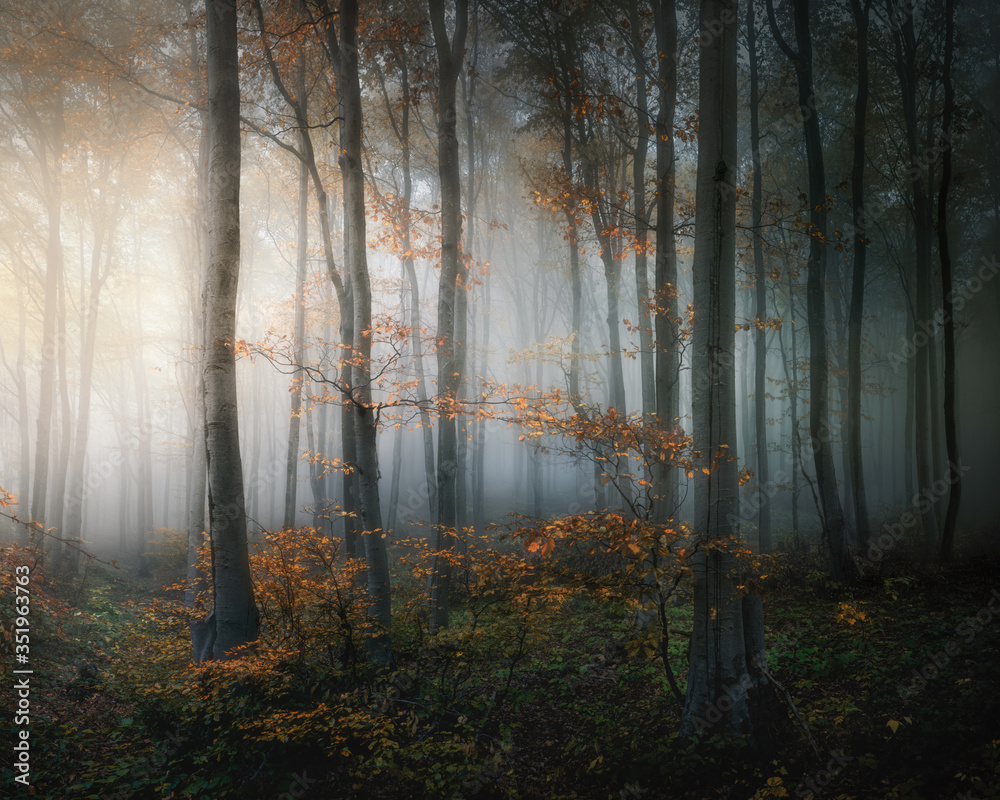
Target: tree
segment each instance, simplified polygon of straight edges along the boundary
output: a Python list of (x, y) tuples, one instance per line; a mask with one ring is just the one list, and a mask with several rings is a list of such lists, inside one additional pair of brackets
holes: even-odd
[[(305, 92), (290, 91), (280, 71), (268, 33), (262, 4), (257, 0), (253, 4), (265, 62), (275, 88), (282, 99), (292, 112), (299, 141), (299, 148), (284, 141), (281, 136), (253, 123), (252, 128), (297, 158), (310, 175), (315, 195), (326, 271), (335, 291), (340, 312), (340, 344), (341, 438), (344, 467), (342, 474), (345, 549), (350, 557), (360, 556), (355, 515), (360, 496), (356, 466), (358, 441), (355, 428), (355, 413), (350, 400), (351, 390), (353, 349), (355, 333), (354, 300), (349, 268), (345, 276), (340, 274), (335, 261), (329, 197), (320, 169), (312, 136)], [(324, 25), (313, 23), (317, 32), (325, 42), (327, 55), (335, 74), (339, 73), (340, 63), (336, 17), (325, 0), (320, 0), (318, 7)], [(290, 23), (295, 30), (302, 25), (296, 16)], [(278, 37), (279, 41), (294, 39), (291, 34)], [(300, 361), (293, 367), (300, 370), (303, 366)]]
[[(468, 0), (456, 0), (454, 30), (450, 38), (446, 26), (444, 0), (430, 0), (429, 7), (431, 24), (438, 61), (438, 166), (441, 191), (441, 269), (438, 303), (438, 387), (440, 408), (437, 473), (438, 510), (436, 550), (449, 551), (454, 548), (457, 519), (457, 399), (462, 367), (457, 339), (459, 327), (457, 316), (460, 308), (457, 293), (466, 291), (460, 249), (462, 228), (461, 181), (457, 131), (457, 81), (462, 62), (468, 28)], [(449, 602), (451, 567), (445, 554), (434, 559), (431, 584), (432, 621), (436, 627), (447, 627), (449, 620)]]
[(357, 441), (358, 501), (366, 559), (371, 615), (381, 629), (370, 641), (371, 653), (379, 665), (386, 665), (392, 660), (388, 634), (391, 610), (391, 602), (386, 535), (382, 527), (376, 440), (378, 425), (378, 410), (372, 398), (371, 352), (373, 331), (371, 290), (366, 251), (365, 186), (362, 168), (362, 102), (358, 66), (358, 4), (356, 0), (346, 0), (341, 3), (339, 40), (334, 33), (331, 21), (327, 22), (327, 38), (341, 96), (341, 147), (340, 165), (344, 183), (345, 251), (346, 268), (351, 280), (353, 296), (354, 332), (352, 366), (353, 371), (351, 406), (355, 416), (354, 427)]
[[(402, 178), (402, 187), (394, 225), (398, 230), (398, 242), (409, 301), (409, 325), (411, 329), (410, 345), (413, 354), (417, 400), (419, 404), (424, 456), (424, 467), (429, 516), (432, 521), (437, 517), (437, 491), (434, 446), (426, 385), (424, 359), (421, 338), (421, 309), (420, 288), (415, 268), (412, 214), (412, 152), (410, 128), (411, 109), (415, 101), (411, 90), (410, 63), (404, 42), (399, 41), (399, 33), (394, 30), (386, 33), (390, 55), (389, 60), (397, 74), (401, 95), (398, 107), (390, 100), (386, 87), (386, 81), (377, 57), (372, 61), (383, 98), (389, 123), (400, 147)], [(394, 18), (395, 25), (403, 26), (399, 16)]]
[[(760, 148), (759, 108), (760, 104), (759, 73), (755, 3), (751, 0), (747, 4), (747, 40), (750, 80), (750, 130), (752, 169), (752, 221), (755, 303), (754, 346), (755, 355), (754, 374), (754, 410), (756, 457), (756, 476), (758, 492), (766, 492), (769, 480), (768, 445), (766, 411), (767, 319), (764, 253), (761, 231), (762, 219), (762, 170)], [(767, 553), (771, 550), (771, 532), (770, 503), (762, 502), (758, 511), (758, 539), (760, 552)]]
[(229, 658), (240, 647), (256, 640), (260, 620), (254, 597), (247, 546), (247, 530), (239, 438), (235, 370), (235, 311), (240, 262), (240, 191), (241, 159), (239, 70), (235, 0), (206, 0), (208, 87), (208, 123), (210, 140), (208, 210), (209, 226), (209, 254), (205, 298), (206, 332), (204, 370), (206, 452), (207, 456), (209, 518), (214, 600), (213, 621), (215, 632), (213, 656), (218, 659)]
[[(918, 111), (918, 84), (920, 76), (917, 67), (917, 46), (911, 13), (906, 13), (900, 24), (894, 27), (895, 64), (900, 88), (904, 121), (904, 131), (909, 162), (911, 207), (916, 245), (915, 255), (913, 324), (915, 330), (923, 330), (931, 323), (931, 261), (932, 245), (931, 214), (932, 200), (931, 191), (932, 181), (924, 176), (921, 159)], [(928, 337), (926, 344), (917, 348), (913, 362), (914, 376), (914, 411), (917, 493), (930, 492), (933, 481), (933, 469), (938, 460), (934, 458), (933, 446), (935, 425), (938, 410), (932, 400), (937, 378), (936, 361), (931, 348), (933, 337)], [(934, 503), (921, 504), (924, 533), (929, 546), (939, 543), (938, 523)]]
[[(950, 243), (948, 233), (948, 202), (952, 176), (952, 150), (949, 146), (943, 154), (942, 177), (939, 191), (937, 224), (943, 304), (944, 350), (944, 418), (948, 460), (953, 475), (942, 533), (939, 554), (940, 561), (947, 561), (951, 558), (962, 489), (956, 418), (956, 361), (955, 342), (954, 289)], [(945, 0), (946, 38), (943, 69), (944, 99), (943, 137), (950, 140), (952, 136), (955, 111), (955, 93), (952, 75), (954, 56), (954, 21), (956, 0)]]
[(829, 420), (829, 366), (826, 312), (828, 234), (827, 215), (828, 202), (822, 145), (813, 76), (812, 44), (809, 21), (810, 3), (806, 0), (792, 0), (792, 7), (796, 49), (791, 48), (782, 35), (775, 16), (773, 0), (767, 0), (767, 10), (772, 33), (780, 48), (794, 65), (797, 80), (798, 100), (803, 120), (803, 130), (807, 156), (809, 221), (809, 261), (807, 283), (807, 312), (809, 324), (810, 360), (810, 405), (809, 428), (825, 536), (829, 548), (831, 575), (836, 581), (850, 581), (853, 572), (844, 525), (843, 511), (838, 493)]
[[(655, 380), (656, 416), (661, 429), (672, 428), (678, 415), (679, 338), (677, 334), (677, 262), (674, 235), (675, 170), (674, 163), (674, 131), (677, 90), (677, 13), (675, 0), (656, 0), (653, 4), (654, 24), (657, 54), (657, 81), (659, 105), (655, 119), (656, 153), (656, 187), (657, 203), (654, 288)], [(664, 523), (676, 510), (676, 470), (671, 469), (666, 458), (658, 461), (652, 472), (656, 498), (654, 519)]]
[(857, 69), (858, 73), (854, 120), (854, 148), (851, 181), (852, 215), (854, 224), (861, 227), (861, 231), (855, 231), (853, 253), (854, 258), (849, 322), (848, 365), (848, 407), (847, 411), (849, 474), (854, 502), (855, 524), (859, 547), (863, 553), (867, 551), (870, 533), (861, 444), (861, 389), (862, 383), (861, 354), (867, 257), (867, 236), (864, 230), (866, 141), (869, 86), (868, 48), (870, 0), (851, 0), (851, 7), (857, 29)]
[[(299, 165), (297, 216), (297, 238), (294, 324), (295, 360), (297, 364), (303, 364), (305, 355), (305, 285), (308, 248), (308, 201), (309, 173), (306, 165), (300, 158)], [(296, 509), (300, 430), (303, 386), (299, 376), (294, 376), (291, 390), (286, 470), (285, 504), (283, 524), (285, 528), (294, 528)], [(296, 97), (303, 116), (307, 117), (306, 62), (305, 48), (300, 45), (296, 68)], [(303, 129), (300, 133), (300, 139), (308, 135)], [(304, 142), (300, 146), (303, 153), (306, 148)], [(260, 10), (259, 2), (256, 7)]]
[(754, 683), (748, 665), (750, 655), (745, 640), (759, 633), (762, 618), (745, 627), (739, 560), (727, 543), (738, 534), (734, 524), (738, 500), (734, 360), (735, 282), (736, 138), (737, 106), (736, 102), (737, 0), (702, 0), (700, 11), (702, 42), (699, 64), (699, 124), (695, 243), (693, 265), (694, 299), (692, 418), (695, 456), (695, 504), (693, 528), (701, 543), (692, 565), (694, 580), (694, 616), (689, 658), (690, 668), (680, 732), (691, 735), (709, 729), (719, 733), (749, 733), (752, 726), (749, 692)]
[[(66, 512), (63, 538), (68, 541), (79, 540), (82, 532), (85, 473), (84, 469), (90, 428), (91, 395), (100, 295), (110, 273), (110, 258), (106, 252), (112, 249), (114, 233), (119, 219), (123, 190), (120, 185), (109, 199), (109, 180), (113, 155), (106, 151), (101, 157), (98, 177), (99, 187), (96, 199), (90, 198), (94, 205), (91, 211), (95, 226), (87, 300), (81, 348), (80, 394), (77, 415), (77, 428), (70, 460), (69, 489), (66, 500)], [(63, 554), (75, 560), (78, 550)]]
[(32, 493), (31, 519), (44, 527), (48, 484), (57, 346), (56, 338), (58, 289), (63, 280), (64, 258), (60, 226), (62, 209), (61, 182), (63, 147), (63, 99), (59, 89), (55, 89), (56, 95), (49, 100), (51, 119), (45, 124), (33, 109), (29, 109), (30, 121), (29, 125), (36, 137), (35, 154), (40, 163), (43, 189), (47, 213), (48, 233), (46, 256), (42, 357), (40, 368), (40, 395), (38, 411)]

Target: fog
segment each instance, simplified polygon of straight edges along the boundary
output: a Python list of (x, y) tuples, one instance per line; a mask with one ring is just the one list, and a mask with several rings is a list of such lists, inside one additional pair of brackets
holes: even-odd
[[(40, 529), (135, 571), (146, 554), (184, 541), (205, 495), (197, 468), (207, 215), (203, 12), (183, 4), (56, 2), (29, 13), (8, 2), (0, 10), (4, 59), (0, 83), (2, 346), (0, 486), (12, 495), (5, 526), (12, 537)], [(855, 232), (868, 239), (861, 349), (861, 451), (872, 540), (902, 523), (908, 530), (922, 491), (942, 525), (951, 485), (944, 408), (945, 337), (937, 238), (928, 275), (917, 274), (919, 234), (936, 216), (915, 220), (910, 171), (916, 169), (932, 205), (937, 202), (945, 151), (954, 161), (949, 207), (956, 321), (957, 444), (963, 481), (957, 544), (976, 548), (992, 538), (1000, 509), (997, 398), (1000, 361), (998, 82), (994, 9), (962, 3), (955, 67), (959, 114), (955, 130), (942, 135), (940, 85), (928, 71), (919, 73), (918, 159), (907, 156), (893, 21), (873, 12), (866, 214), (852, 223), (850, 180), (855, 70), (847, 49), (853, 20), (838, 4), (821, 2), (814, 42), (818, 101), (814, 109), (798, 107), (791, 68), (764, 24), (758, 32), (763, 217), (753, 225), (748, 48), (740, 33), (735, 332), (736, 439), (729, 448), (744, 473), (738, 533), (757, 548), (759, 506), (769, 506), (775, 549), (821, 545), (822, 526), (808, 429), (811, 328), (806, 297), (809, 239), (802, 118), (818, 113), (825, 156), (830, 227), (825, 291), (829, 390), (827, 433), (850, 542), (857, 546), (847, 440), (848, 339)], [(525, 426), (529, 409), (566, 416), (574, 366), (578, 371), (577, 411), (598, 420), (611, 408), (638, 424), (655, 413), (642, 389), (657, 346), (650, 310), (656, 284), (657, 170), (653, 124), (661, 102), (652, 68), (637, 99), (630, 38), (617, 3), (590, 5), (581, 34), (579, 108), (566, 114), (551, 74), (510, 3), (476, 7), (459, 82), (457, 119), (462, 211), (463, 362), (458, 406), (457, 527), (481, 534), (528, 519), (561, 517), (603, 509), (644, 514), (644, 470), (631, 450), (628, 470), (614, 467), (614, 452), (595, 457), (587, 442), (548, 423)], [(282, 4), (268, 8), (265, 38), (251, 6), (240, 11), (242, 154), (236, 344), (240, 449), (249, 532), (313, 525), (344, 536), (340, 309), (329, 276), (314, 179), (325, 186), (334, 263), (345, 264), (338, 94), (320, 35), (282, 36), (292, 23)], [(366, 21), (360, 62), (374, 401), (382, 524), (395, 540), (431, 535), (436, 519), (426, 451), (446, 410), (437, 385), (441, 218), (435, 69), (428, 24), (401, 8)], [(698, 26), (682, 2), (674, 118), (676, 317), (670, 320), (680, 368), (672, 376), (678, 434), (692, 431), (692, 264), (697, 146)], [(305, 175), (307, 232), (299, 230), (301, 128), (271, 73), (272, 66), (307, 105), (317, 176)], [(917, 64), (937, 63), (942, 45), (933, 8), (915, 14)], [(673, 525), (692, 519), (694, 499), (690, 469), (677, 463)], [(636, 225), (634, 166), (639, 139), (645, 139), (645, 220)], [(764, 402), (768, 483), (758, 481), (756, 406)], [(766, 309), (755, 306), (754, 246), (764, 251)], [(572, 250), (578, 258), (581, 320), (574, 331)], [(640, 52), (655, 62), (652, 21), (643, 16)], [(74, 492), (83, 501), (80, 531), (65, 529)], [(767, 397), (756, 396), (753, 370), (763, 355)], [(609, 296), (617, 300), (617, 352), (610, 341)], [(295, 416), (294, 475), (288, 480), (290, 420)], [(928, 311), (916, 312), (919, 280), (927, 281)], [(928, 358), (926, 384), (914, 386), (917, 359)], [(927, 476), (917, 475), (920, 441), (927, 443)], [(573, 129), (567, 175), (563, 120)], [(406, 110), (409, 139), (405, 156), (399, 133)], [(757, 353), (757, 324), (765, 327), (765, 353)], [(923, 428), (913, 411), (925, 395)], [(625, 407), (615, 402), (619, 368)]]

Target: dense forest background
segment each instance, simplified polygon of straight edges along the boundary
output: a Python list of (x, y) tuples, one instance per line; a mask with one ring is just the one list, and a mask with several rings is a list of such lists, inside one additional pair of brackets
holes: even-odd
[[(0, 560), (8, 596), (0, 612), (13, 758), (0, 765), (9, 791), (48, 797), (569, 797), (1000, 797), (1000, 744), (996, 729), (1000, 417), (1000, 12), (989, 0), (342, 0), (171, 0), (166, 3), (54, 0), (29, 6), (0, 1), (0, 301), (11, 313), (0, 322)], [(15, 683), (30, 664), (30, 704)]]

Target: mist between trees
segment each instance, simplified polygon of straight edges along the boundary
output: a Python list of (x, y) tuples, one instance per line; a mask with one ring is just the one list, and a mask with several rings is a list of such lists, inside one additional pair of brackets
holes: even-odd
[[(194, 661), (228, 661), (261, 634), (250, 551), (274, 531), (307, 530), (343, 544), (337, 558), (357, 559), (366, 605), (365, 660), (383, 678), (393, 667), (399, 548), (420, 541), (430, 555), (422, 626), (447, 631), (470, 542), (524, 541), (544, 557), (591, 529), (640, 576), (630, 597), (663, 629), (678, 586), (665, 564), (683, 571), (694, 605), (682, 731), (757, 734), (779, 692), (766, 664), (759, 556), (817, 557), (837, 587), (872, 580), (893, 553), (948, 565), (998, 522), (1000, 360), (1000, 71), (994, 46), (1000, 19), (992, 5), (959, 0), (700, 0), (450, 0), (363, 2), (50, 0), (32, 7), (0, 1), (0, 109), (2, 317), (0, 324), (0, 473), (6, 536), (70, 581), (91, 555), (147, 580), (158, 553), (184, 551)], [(480, 787), (498, 776), (493, 763), (466, 781)], [(661, 650), (672, 690), (678, 695), (665, 641)]]

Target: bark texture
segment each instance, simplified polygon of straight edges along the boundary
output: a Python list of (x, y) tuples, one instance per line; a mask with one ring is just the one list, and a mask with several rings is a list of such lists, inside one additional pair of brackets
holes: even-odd
[(239, 441), (234, 343), (236, 302), (240, 261), (240, 233), (239, 202), (241, 155), (236, 9), (233, 0), (206, 0), (210, 154), (209, 169), (209, 259), (206, 286), (206, 350), (204, 366), (205, 418), (215, 637), (212, 655), (217, 659), (229, 658), (235, 649), (254, 641), (258, 634), (259, 617), (254, 598), (247, 546), (247, 531)]
[(727, 548), (713, 546), (736, 534), (735, 523), (739, 495), (735, 446), (736, 434), (734, 348), (735, 288), (736, 84), (736, 0), (702, 0), (699, 25), (706, 32), (723, 23), (719, 36), (704, 36), (700, 57), (700, 116), (696, 202), (697, 220), (693, 263), (694, 301), (692, 417), (694, 444), (701, 468), (694, 473), (695, 502), (693, 528), (702, 543), (692, 563), (694, 578), (694, 616), (690, 648), (690, 670), (680, 732), (749, 733), (750, 717), (747, 695), (750, 683), (746, 660), (738, 559)]
[[(465, 290), (460, 258), (460, 242), (462, 230), (461, 203), (461, 180), (457, 133), (457, 80), (462, 61), (468, 27), (468, 0), (456, 0), (456, 21), (453, 35), (449, 37), (445, 20), (444, 0), (430, 0), (429, 8), (438, 64), (438, 152), (441, 193), (441, 269), (438, 308), (438, 386), (440, 407), (437, 474), (438, 500), (438, 525), (435, 549), (448, 552), (454, 548), (457, 519), (457, 483), (458, 461), (456, 403), (461, 375), (460, 352), (456, 338), (460, 329), (457, 318), (460, 307), (457, 294)], [(448, 626), (451, 568), (445, 555), (434, 560), (431, 578), (432, 623), (438, 627)]]
[(849, 555), (842, 507), (838, 493), (829, 420), (829, 366), (826, 313), (827, 247), (827, 203), (824, 161), (813, 75), (812, 47), (809, 18), (810, 0), (792, 0), (795, 50), (782, 37), (774, 12), (773, 0), (768, 0), (767, 7), (771, 30), (780, 48), (792, 62), (795, 69), (807, 158), (810, 235), (807, 287), (807, 313), (809, 324), (810, 369), (809, 376), (810, 400), (809, 431), (824, 531), (829, 550), (831, 576), (837, 581), (850, 582), (854, 570)]

